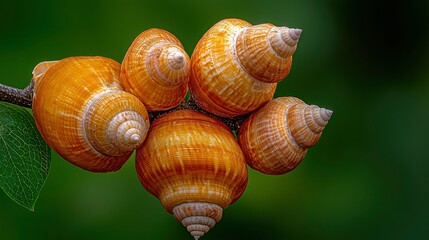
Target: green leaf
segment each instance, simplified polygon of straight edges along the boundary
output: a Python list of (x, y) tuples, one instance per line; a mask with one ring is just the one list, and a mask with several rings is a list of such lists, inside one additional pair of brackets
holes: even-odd
[(34, 212), (34, 206), (36, 201), (49, 173), (50, 163), (50, 149), (39, 133), (34, 122), (32, 115), (22, 107), (18, 107), (10, 104), (0, 102), (0, 186), (9, 197), (22, 206)]

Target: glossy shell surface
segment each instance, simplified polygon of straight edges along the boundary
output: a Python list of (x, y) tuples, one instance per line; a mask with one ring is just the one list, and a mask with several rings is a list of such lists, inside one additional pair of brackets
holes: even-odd
[[(300, 34), (300, 30), (283, 27), (276, 27), (271, 24), (252, 25), (245, 21), (237, 19), (226, 19), (219, 22), (207, 31), (197, 44), (191, 58), (191, 68), (190, 89), (198, 103), (204, 110), (222, 117), (233, 117), (245, 114), (255, 110), (272, 99), (277, 85), (276, 83), (286, 77), (289, 73), (292, 61), (292, 55), (296, 49), (296, 44)], [(288, 41), (293, 37), (295, 41)]]
[[(137, 172), (143, 187), (160, 200), (165, 209), (170, 213), (187, 211), (186, 218), (191, 217), (204, 209), (224, 209), (238, 199), (244, 191), (247, 184), (247, 170), (243, 154), (231, 131), (225, 124), (206, 115), (190, 110), (182, 110), (170, 113), (154, 121), (147, 138), (143, 145), (137, 150), (136, 163)], [(185, 217), (175, 216), (181, 222)], [(183, 204), (191, 204), (183, 209)], [(214, 204), (218, 207), (209, 206), (206, 204)], [(190, 208), (198, 212), (193, 213)]]
[(267, 174), (277, 175), (286, 173), (294, 169), (302, 160), (305, 156), (308, 148), (315, 145), (319, 140), (323, 130), (332, 115), (332, 111), (312, 105), (308, 105), (298, 98), (290, 97), (281, 97), (273, 100), (257, 111), (253, 113), (243, 124), (239, 133), (239, 142), (248, 163), (252, 168)]
[(128, 50), (122, 63), (121, 72), (121, 82), (125, 90), (136, 96), (144, 103), (148, 110), (156, 111), (169, 109), (174, 107), (184, 100), (188, 89), (188, 85), (190, 66), (190, 59), (179, 40), (172, 34), (164, 30), (154, 28), (142, 32), (134, 41)]
[[(35, 84), (33, 100), (33, 112), (38, 129), (49, 146), (64, 158), (74, 164), (89, 171), (100, 172), (114, 171), (118, 170), (131, 154), (134, 148), (141, 145), (147, 134), (149, 123), (147, 112), (143, 104), (135, 97), (123, 91), (119, 81), (120, 64), (110, 59), (102, 57), (74, 57), (61, 60), (54, 64), (47, 64), (46, 70)], [(36, 68), (36, 72), (41, 69)]]

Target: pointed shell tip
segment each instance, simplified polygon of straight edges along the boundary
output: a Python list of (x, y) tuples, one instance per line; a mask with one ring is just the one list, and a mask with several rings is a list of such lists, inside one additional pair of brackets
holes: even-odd
[(320, 117), (325, 121), (329, 121), (333, 113), (333, 111), (328, 109), (322, 108), (320, 108)]
[(301, 29), (297, 29), (291, 28), (289, 31), (290, 34), (289, 34), (292, 39), (297, 40), (299, 39), (302, 32), (302, 30)]
[(175, 54), (175, 58), (174, 58), (177, 63), (182, 63), (184, 61), (184, 57), (183, 54)]
[(325, 109), (326, 115), (329, 117), (331, 117), (333, 113), (333, 111), (328, 109)]
[(190, 234), (195, 238), (193, 239), (198, 239), (205, 234), (203, 233), (205, 232), (199, 231), (191, 231)]
[(141, 138), (139, 134), (133, 134), (130, 139), (131, 139), (132, 143), (136, 143), (140, 142)]
[(185, 58), (181, 51), (176, 50), (174, 51), (172, 51), (168, 56), (168, 60), (170, 67), (177, 70), (182, 69), (185, 65)]

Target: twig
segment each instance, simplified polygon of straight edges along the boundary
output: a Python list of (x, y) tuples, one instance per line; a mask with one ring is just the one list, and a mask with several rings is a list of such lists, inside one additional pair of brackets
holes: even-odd
[(17, 105), (29, 108), (31, 108), (32, 102), (32, 98), (34, 85), (34, 81), (32, 79), (30, 83), (26, 88), (22, 89), (19, 89), (8, 86), (1, 84), (0, 85), (0, 101), (8, 102)]
[(232, 130), (234, 131), (238, 131), (244, 121), (250, 114), (248, 114), (231, 118), (226, 118), (217, 116), (202, 109), (199, 105), (195, 99), (192, 94), (191, 94), (187, 102), (182, 102), (182, 103), (176, 107), (172, 109), (164, 111), (153, 112), (149, 112), (149, 114), (151, 122), (162, 116), (174, 111), (187, 109), (197, 111), (210, 116), (223, 122)]

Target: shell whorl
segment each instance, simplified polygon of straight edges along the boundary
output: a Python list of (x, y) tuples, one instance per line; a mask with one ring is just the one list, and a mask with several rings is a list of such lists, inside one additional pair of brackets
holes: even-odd
[(270, 83), (278, 82), (284, 79), (290, 72), (292, 60), (292, 55), (295, 53), (298, 41), (302, 31), (299, 29), (293, 29), (285, 27), (277, 27), (271, 24), (261, 24), (241, 29), (237, 36), (235, 45), (237, 57), (245, 70), (257, 80)]
[(132, 151), (141, 145), (147, 134), (149, 126), (147, 117), (142, 116), (141, 112), (145, 111), (143, 106), (136, 97), (126, 92), (118, 90), (108, 90), (95, 95), (85, 112), (84, 120), (83, 124), (88, 141), (96, 150), (103, 154), (111, 156), (120, 156)]
[(268, 37), (271, 47), (277, 54), (283, 58), (291, 57), (295, 53), (297, 46), (302, 30), (300, 29), (296, 29), (285, 27), (274, 27), (268, 32)]
[(306, 156), (307, 149), (315, 145), (319, 140), (323, 130), (332, 116), (333, 112), (324, 108), (320, 108), (314, 105), (307, 105), (302, 100), (292, 97), (281, 97), (273, 100), (257, 111), (253, 113), (243, 124), (239, 133), (239, 142), (244, 154), (245, 154), (247, 163), (253, 168), (264, 173), (276, 175), (288, 172), (295, 168), (302, 160)]
[(321, 108), (315, 105), (298, 104), (293, 106), (288, 109), (287, 120), (287, 124), (294, 141), (299, 145), (304, 148), (308, 148), (313, 146), (319, 141), (322, 132), (329, 120), (333, 113), (332, 111), (324, 108)]
[(173, 35), (165, 30), (153, 28), (142, 32), (133, 42), (126, 54), (121, 67), (121, 83), (125, 90), (136, 96), (144, 103), (148, 110), (158, 111), (173, 108), (183, 101), (187, 93), (190, 68), (190, 59), (179, 40)]
[(215, 224), (221, 220), (223, 211), (223, 208), (216, 204), (211, 203), (199, 202), (192, 202), (178, 205), (173, 208), (173, 214), (177, 221), (181, 222), (182, 224), (193, 237), (197, 240), (215, 226)]
[(161, 42), (153, 46), (148, 52), (146, 60), (146, 66), (149, 74), (152, 78), (155, 81), (159, 84), (167, 87), (170, 86), (176, 86), (184, 83), (188, 76), (189, 70), (190, 65), (186, 58), (186, 54), (183, 49), (174, 44), (170, 43)]

